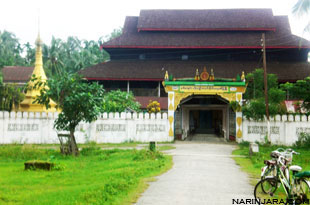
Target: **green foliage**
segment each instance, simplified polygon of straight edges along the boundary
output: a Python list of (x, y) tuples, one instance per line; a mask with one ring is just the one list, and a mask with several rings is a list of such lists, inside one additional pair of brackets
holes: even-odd
[(0, 69), (0, 85), (4, 84), (3, 83), (3, 75)]
[[(146, 179), (159, 174), (170, 168), (172, 164), (171, 156), (165, 156), (160, 154), (150, 153), (145, 150), (102, 150), (100, 154), (96, 153), (85, 156), (81, 154), (79, 157), (65, 156), (60, 155), (59, 151), (51, 150), (46, 150), (45, 146), (40, 146), (36, 145), (37, 148), (27, 148), (27, 154), (36, 153), (32, 156), (36, 159), (46, 160), (54, 156), (50, 161), (59, 165), (59, 171), (54, 169), (49, 172), (44, 171), (32, 172), (24, 172), (23, 162), (25, 162), (25, 157), (20, 158), (16, 154), (20, 153), (13, 147), (18, 147), (24, 150), (23, 146), (8, 145), (10, 146), (0, 146), (0, 170), (1, 186), (0, 204), (132, 204), (133, 200), (140, 194), (146, 186)], [(13, 149), (13, 153), (8, 151)]]
[(11, 111), (14, 107), (18, 107), (20, 103), (24, 98), (25, 96), (22, 92), (22, 88), (19, 87), (15, 85), (9, 84), (3, 85), (5, 84), (0, 84), (0, 110)]
[[(269, 160), (271, 151), (275, 150), (280, 147), (285, 149), (288, 148), (284, 146), (268, 145), (260, 145), (259, 148), (259, 153), (254, 153), (250, 158), (249, 153), (249, 145), (247, 144), (238, 144), (239, 148), (233, 151), (233, 155), (241, 155), (245, 157), (234, 157), (235, 161), (241, 166), (242, 170), (243, 170), (251, 174), (254, 179), (253, 184), (255, 185), (260, 178), (260, 175), (261, 169), (264, 165), (265, 167), (264, 160)], [(307, 148), (299, 148), (295, 147), (294, 150), (300, 153), (300, 155), (294, 155), (293, 161), (293, 165), (294, 164), (301, 166), (304, 170), (310, 170), (310, 154), (309, 147)]]
[(109, 55), (104, 50), (100, 49), (100, 46), (103, 42), (101, 38), (97, 41), (93, 41), (81, 40), (76, 37), (68, 37), (66, 41), (53, 37), (50, 46), (44, 45), (43, 48), (43, 55), (44, 67), (48, 75), (49, 76), (59, 74), (63, 72), (68, 72), (73, 73), (78, 71), (82, 69), (105, 61), (109, 59)]
[[(53, 37), (49, 45), (44, 44), (42, 48), (43, 54), (43, 60), (44, 68), (48, 76), (57, 75), (61, 74), (63, 72), (68, 72), (73, 73), (85, 68), (105, 61), (109, 59), (109, 54), (104, 50), (100, 48), (104, 41), (102, 36), (98, 41), (90, 40), (91, 41), (81, 40), (76, 37), (69, 36), (66, 41)], [(18, 38), (12, 33), (6, 31), (0, 32), (0, 69), (4, 66), (33, 66), (35, 61), (35, 47), (30, 44), (29, 42), (23, 45), (20, 44)], [(121, 28), (114, 30), (110, 35), (106, 37), (109, 40), (118, 36), (121, 34), (122, 30)]]
[(308, 148), (309, 150), (310, 146), (310, 134), (308, 133), (301, 133), (298, 139), (295, 143), (294, 146), (298, 148)]
[[(80, 121), (90, 122), (94, 121), (100, 113), (102, 105), (104, 93), (104, 90), (100, 84), (94, 83), (89, 84), (83, 80), (79, 75), (75, 74), (63, 73), (62, 76), (58, 75), (48, 79), (46, 83), (37, 83), (36, 86), (43, 86), (40, 94), (34, 102), (45, 105), (48, 109), (50, 106), (50, 99), (56, 102), (59, 109), (61, 109), (61, 112), (58, 117), (55, 121), (55, 128), (58, 130), (64, 130), (73, 131)], [(34, 82), (35, 78), (32, 79)]]
[(21, 55), (23, 51), (22, 47), (18, 40), (14, 34), (7, 31), (3, 31), (2, 33), (0, 30), (0, 68), (2, 68), (4, 66), (20, 65), (24, 65), (24, 61)]
[(58, 130), (65, 130), (70, 131), (69, 149), (69, 153), (76, 155), (79, 153), (74, 135), (75, 128), (81, 121), (90, 122), (96, 120), (102, 109), (103, 98), (104, 94), (104, 90), (100, 84), (96, 83), (92, 83), (90, 84), (83, 80), (79, 75), (66, 73), (65, 72), (61, 75), (56, 75), (49, 79), (45, 82), (40, 82), (34, 75), (31, 81), (36, 82), (34, 87), (41, 87), (40, 94), (36, 99), (35, 102), (44, 105), (49, 108), (51, 99), (57, 103), (57, 107), (62, 111), (57, 118), (54, 123), (54, 127)]
[(303, 103), (301, 104), (301, 108), (305, 109), (307, 113), (310, 113), (310, 77), (307, 77), (303, 80), (299, 80), (295, 82), (297, 83), (288, 83), (281, 85), (281, 88), (285, 90), (289, 93), (290, 98), (293, 99), (303, 100)]
[(242, 108), (239, 102), (235, 101), (230, 101), (229, 106), (230, 104), (230, 106), (234, 112), (240, 112)]
[(55, 156), (53, 157), (60, 155), (55, 150), (47, 149), (39, 149), (33, 145), (4, 145), (0, 146), (0, 160), (15, 161), (24, 160), (22, 161), (29, 160), (49, 160), (51, 156)]
[(123, 30), (122, 27), (118, 27), (120, 28), (115, 29), (110, 33), (112, 34), (107, 35), (106, 38), (108, 41), (118, 37), (121, 35)]
[[(251, 73), (248, 73), (246, 76), (246, 80), (248, 84), (247, 87), (246, 91), (244, 95), (244, 99), (250, 100), (251, 99), (255, 99), (264, 98), (264, 73), (263, 69), (257, 69)], [(267, 82), (268, 92), (269, 94), (269, 90), (273, 88), (277, 89), (278, 87), (278, 80), (276, 75), (274, 74), (268, 74), (267, 77)], [(272, 96), (268, 95), (271, 97), (272, 100)]]
[(97, 146), (96, 143), (97, 142), (92, 142), (88, 144), (87, 145), (87, 146), (82, 148), (81, 152), (79, 153), (85, 156), (95, 155), (99, 155), (104, 151), (100, 148), (102, 147)]
[(114, 91), (107, 92), (104, 97), (104, 101), (103, 105), (102, 112), (123, 112), (127, 109), (133, 110), (137, 112), (140, 111), (140, 107), (141, 105), (137, 102), (136, 102), (132, 92), (129, 92), (129, 93), (118, 90), (114, 90)]
[[(247, 101), (242, 108), (243, 113), (247, 118), (251, 118), (257, 120), (262, 120), (266, 113), (266, 109), (264, 91), (264, 73), (262, 69), (257, 69), (253, 72), (247, 74), (246, 79), (248, 83), (247, 89), (244, 95), (244, 97)], [(268, 74), (267, 79), (269, 106), (269, 113), (271, 117), (277, 114), (284, 114), (286, 111), (285, 106), (282, 104), (285, 99), (285, 91), (278, 88), (277, 76), (273, 74)]]

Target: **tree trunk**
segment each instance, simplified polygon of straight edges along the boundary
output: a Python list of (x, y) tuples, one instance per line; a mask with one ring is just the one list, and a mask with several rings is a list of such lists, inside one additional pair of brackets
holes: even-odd
[(79, 151), (77, 146), (74, 134), (74, 131), (76, 130), (72, 129), (74, 130), (70, 130), (70, 138), (69, 147), (69, 151), (72, 155), (77, 156), (79, 155)]

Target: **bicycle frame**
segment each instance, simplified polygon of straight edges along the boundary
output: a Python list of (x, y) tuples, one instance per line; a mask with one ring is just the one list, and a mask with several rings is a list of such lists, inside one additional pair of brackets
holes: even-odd
[(282, 170), (280, 169), (283, 167), (277, 166), (277, 177), (280, 181), (284, 189), (287, 196), (291, 195), (290, 194), (291, 186), (288, 179), (287, 178), (284, 174)]

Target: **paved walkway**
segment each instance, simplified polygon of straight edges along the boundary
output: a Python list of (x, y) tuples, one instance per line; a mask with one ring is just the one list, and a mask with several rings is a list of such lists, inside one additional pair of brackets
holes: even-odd
[(232, 204), (232, 199), (249, 199), (253, 198), (253, 192), (254, 188), (249, 184), (249, 180), (246, 174), (242, 172), (231, 157), (231, 153), (234, 148), (234, 145), (218, 143), (177, 142), (175, 150), (170, 150), (169, 153), (173, 155), (173, 160), (174, 164), (173, 168), (163, 175), (159, 176), (157, 181), (151, 182), (149, 188), (142, 194), (137, 203), (139, 205), (205, 205)]

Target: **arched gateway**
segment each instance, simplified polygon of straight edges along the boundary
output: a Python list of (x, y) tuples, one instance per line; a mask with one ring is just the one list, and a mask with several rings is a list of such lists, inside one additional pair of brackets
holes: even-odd
[[(241, 104), (242, 100), (242, 96), (246, 89), (246, 85), (243, 72), (241, 78), (239, 75), (234, 79), (214, 78), (212, 69), (210, 76), (205, 69), (200, 75), (197, 69), (195, 78), (186, 78), (176, 79), (166, 73), (163, 83), (165, 90), (168, 94), (168, 108), (169, 130), (169, 136), (176, 138), (178, 134), (180, 138), (184, 139), (190, 134), (197, 133), (216, 134), (225, 138), (228, 139), (230, 135), (236, 136), (236, 140), (240, 141), (242, 137), (242, 113), (240, 109), (235, 113), (230, 111), (229, 102), (235, 101)], [(181, 131), (174, 129), (176, 124)]]

